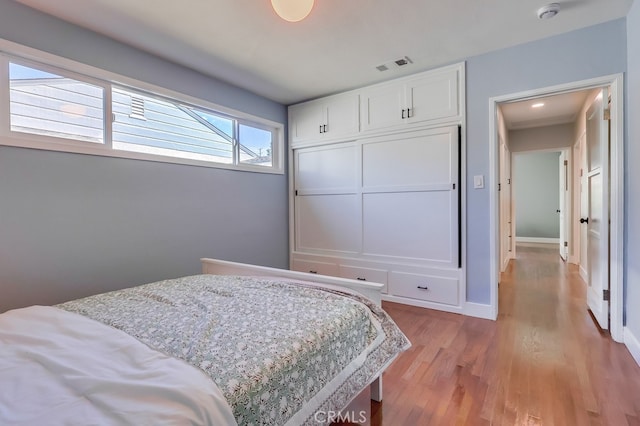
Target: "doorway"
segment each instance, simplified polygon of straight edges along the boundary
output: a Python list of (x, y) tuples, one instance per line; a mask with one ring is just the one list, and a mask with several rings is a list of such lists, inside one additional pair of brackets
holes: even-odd
[[(560, 147), (553, 149), (519, 151), (511, 153), (511, 165), (503, 168), (512, 170), (510, 178), (511, 184), (504, 189), (512, 193), (503, 197), (512, 199), (512, 212), (510, 216), (515, 232), (515, 245), (512, 249), (514, 259), (517, 254), (518, 243), (537, 243), (554, 245), (558, 254), (563, 261), (568, 261), (571, 237), (569, 226), (572, 211), (571, 196), (572, 186), (570, 180), (570, 147)], [(556, 131), (562, 141), (562, 128), (570, 128), (572, 124), (568, 123), (560, 127), (556, 125), (546, 132)], [(504, 223), (505, 217), (501, 215), (500, 222)], [(532, 130), (528, 130), (517, 133), (524, 134)], [(501, 241), (505, 240), (503, 234)], [(568, 144), (570, 139), (566, 138)]]
[[(622, 283), (623, 227), (623, 114), (622, 75), (615, 75), (601, 78), (497, 97), (490, 100), (493, 113), (490, 119), (490, 178), (493, 183), (490, 193), (491, 209), (491, 251), (494, 255), (491, 265), (491, 274), (493, 285), (491, 289), (491, 302), (492, 312), (497, 318), (499, 274), (505, 263), (505, 256), (515, 256), (515, 232), (513, 220), (505, 226), (501, 219), (505, 217), (503, 184), (509, 185), (512, 176), (505, 176), (504, 171), (509, 168), (499, 162), (504, 158), (511, 160), (511, 155), (505, 156), (503, 144), (509, 145), (508, 137), (505, 138), (507, 124), (503, 115), (502, 106), (526, 102), (529, 108), (536, 104), (543, 103), (541, 99), (553, 96), (583, 92), (594, 93), (595, 89), (610, 88), (610, 96), (605, 97), (611, 101), (608, 110), (610, 117), (610, 185), (606, 186), (611, 189), (604, 210), (610, 213), (610, 239), (606, 253), (597, 252), (598, 259), (604, 259), (605, 280), (610, 284), (609, 302), (606, 307), (610, 316), (611, 334), (614, 340), (622, 342), (623, 336), (622, 314), (623, 300)], [(579, 242), (581, 241), (576, 223), (581, 218), (579, 209), (570, 209), (566, 229), (570, 237), (566, 259), (575, 262), (578, 257)], [(565, 146), (566, 160), (567, 184), (575, 181), (578, 172), (576, 154), (580, 154), (581, 135), (573, 135)], [(510, 230), (512, 238), (505, 238), (504, 229)], [(569, 204), (575, 206), (575, 191), (574, 196), (569, 198)], [(553, 148), (543, 144), (536, 149), (546, 149)], [(591, 187), (595, 194), (599, 194), (597, 185)], [(558, 171), (563, 170), (558, 162)]]

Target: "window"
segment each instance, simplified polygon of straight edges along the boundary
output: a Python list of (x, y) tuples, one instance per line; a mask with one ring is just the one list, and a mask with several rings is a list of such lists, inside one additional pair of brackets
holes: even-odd
[(104, 112), (103, 108), (104, 88), (71, 78), (16, 63), (10, 61), (9, 65), (10, 131), (70, 139), (96, 143), (104, 143)]
[(282, 173), (281, 155), (283, 140), (282, 125), (238, 114), (217, 112), (215, 106), (209, 107), (205, 101), (176, 96), (167, 96), (68, 71), (60, 68), (12, 57), (0, 56), (0, 65), (6, 67), (9, 79), (8, 102), (10, 130), (0, 142), (4, 144), (123, 157), (203, 165), (207, 164), (229, 168)]

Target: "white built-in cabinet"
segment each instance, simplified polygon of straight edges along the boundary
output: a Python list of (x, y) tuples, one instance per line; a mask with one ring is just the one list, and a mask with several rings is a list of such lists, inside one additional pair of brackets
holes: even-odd
[(459, 66), (442, 70), (433, 71), (413, 77), (404, 79), (400, 82), (391, 82), (363, 89), (361, 95), (361, 123), (363, 131), (372, 130), (398, 128), (423, 122), (442, 122), (459, 119), (461, 115), (459, 97), (460, 71)]
[(290, 122), (290, 138), (293, 145), (311, 141), (347, 138), (357, 135), (359, 131), (359, 96), (355, 93), (333, 96), (293, 106), (289, 108)]
[[(461, 264), (461, 133), (463, 102), (463, 64), (345, 93), (343, 100), (338, 95), (290, 107), (291, 229), (291, 268), (295, 270), (384, 283), (383, 299), (462, 313), (464, 301), (464, 270)], [(358, 99), (356, 124), (351, 123), (351, 118), (332, 118), (332, 106), (341, 105), (350, 114), (354, 113), (353, 98)], [(340, 122), (343, 136), (328, 136), (334, 122)], [(322, 131), (322, 120), (328, 121), (326, 134)], [(386, 113), (400, 119), (395, 121)]]

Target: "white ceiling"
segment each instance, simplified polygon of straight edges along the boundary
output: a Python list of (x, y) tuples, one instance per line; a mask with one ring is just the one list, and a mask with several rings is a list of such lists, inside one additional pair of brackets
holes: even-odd
[[(269, 0), (17, 0), (26, 5), (249, 90), (276, 101), (288, 104), (350, 89), (455, 62), (474, 55), (558, 34), (625, 16), (634, 0), (557, 0), (562, 6), (562, 12), (552, 20), (540, 21), (536, 15), (537, 9), (548, 2), (540, 0), (317, 0), (311, 14), (300, 23), (289, 23), (276, 16)], [(406, 56), (413, 60), (413, 64), (383, 72), (376, 70), (376, 66)]]
[[(514, 130), (569, 123), (574, 123), (591, 90), (582, 90), (573, 92), (514, 102), (501, 104), (500, 106), (507, 129)], [(542, 102), (545, 105), (536, 109), (531, 106)]]

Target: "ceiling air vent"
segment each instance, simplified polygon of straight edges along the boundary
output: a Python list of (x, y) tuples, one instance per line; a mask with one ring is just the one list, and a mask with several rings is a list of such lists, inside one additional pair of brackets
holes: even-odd
[(383, 72), (381, 71), (386, 71), (390, 68), (387, 65), (383, 64), (381, 65), (376, 66), (376, 68), (377, 70)]
[(401, 67), (410, 64), (414, 63), (413, 62), (408, 56), (403, 56), (405, 57), (396, 60), (393, 62), (397, 65), (395, 66)]

